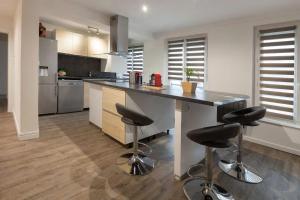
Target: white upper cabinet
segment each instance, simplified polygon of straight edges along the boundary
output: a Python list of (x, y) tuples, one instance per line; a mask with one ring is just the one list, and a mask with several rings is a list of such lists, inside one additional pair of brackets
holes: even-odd
[(107, 39), (103, 38), (95, 37), (88, 37), (88, 56), (93, 57), (102, 58), (106, 58), (106, 56), (107, 55), (103, 54), (108, 52), (108, 44)]
[(72, 42), (73, 42), (72, 37), (73, 34), (74, 33), (63, 30), (56, 30), (56, 39), (58, 42), (58, 52), (64, 53), (71, 54), (73, 53)]
[(87, 56), (88, 56), (88, 50), (87, 37), (81, 34), (73, 33), (72, 36), (72, 54), (76, 55)]
[(86, 36), (86, 35), (70, 32), (62, 29), (58, 29), (57, 31), (56, 29), (56, 38), (58, 42), (58, 52), (63, 53), (85, 56), (101, 58), (105, 58), (107, 57), (103, 54), (108, 52), (108, 41), (107, 37), (102, 38), (98, 37)]

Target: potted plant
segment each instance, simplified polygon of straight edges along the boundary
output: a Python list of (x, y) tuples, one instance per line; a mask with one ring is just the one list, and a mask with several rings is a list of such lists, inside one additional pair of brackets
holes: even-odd
[(58, 71), (58, 76), (66, 76), (67, 74), (66, 70), (63, 68), (59, 68)]
[(191, 82), (191, 76), (196, 75), (194, 70), (190, 68), (186, 67), (185, 70), (186, 81), (182, 81), (182, 88), (184, 93), (195, 93), (197, 86), (197, 82)]

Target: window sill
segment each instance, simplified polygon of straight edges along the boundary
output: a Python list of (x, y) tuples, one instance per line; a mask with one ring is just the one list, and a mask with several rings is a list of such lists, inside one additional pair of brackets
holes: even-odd
[(287, 127), (291, 128), (300, 129), (300, 124), (299, 122), (287, 121), (275, 119), (267, 118), (265, 118), (259, 121), (262, 121), (260, 122), (272, 124), (274, 125)]

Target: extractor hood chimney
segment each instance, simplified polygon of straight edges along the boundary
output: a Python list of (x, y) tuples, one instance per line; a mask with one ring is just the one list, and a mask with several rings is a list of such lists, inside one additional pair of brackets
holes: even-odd
[(126, 57), (128, 53), (128, 18), (123, 16), (117, 15), (110, 17), (110, 52), (108, 53), (109, 55), (120, 56)]

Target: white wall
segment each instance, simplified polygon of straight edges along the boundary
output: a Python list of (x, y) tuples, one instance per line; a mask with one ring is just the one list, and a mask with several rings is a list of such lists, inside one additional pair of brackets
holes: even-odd
[(8, 37), (6, 34), (0, 33), (0, 95), (2, 95), (6, 96), (7, 94), (8, 73)]
[(21, 37), (22, 17), (22, 3), (20, 0), (17, 6), (14, 18), (14, 75), (15, 76), (11, 77), (10, 81), (14, 81), (14, 85), (13, 89), (14, 93), (14, 104), (13, 111), (15, 122), (15, 126), (16, 124), (18, 135), (20, 131), (21, 117), (21, 104), (20, 106), (21, 98), (20, 94), (21, 86), (21, 70), (20, 72), (21, 66)]
[[(146, 79), (152, 73), (159, 70), (163, 75), (164, 83), (167, 83), (167, 60), (166, 39), (174, 37), (185, 36), (206, 33), (208, 36), (208, 78), (205, 84), (206, 89), (217, 91), (245, 94), (250, 96), (252, 103), (253, 89), (253, 59), (254, 37), (254, 26), (266, 24), (290, 21), (296, 20), (300, 20), (300, 12), (294, 13), (274, 13), (267, 16), (262, 16), (244, 19), (227, 21), (225, 22), (206, 25), (165, 33), (157, 34), (155, 40), (145, 42), (144, 61), (144, 72)], [(249, 131), (247, 135), (250, 140), (291, 152), (296, 153), (300, 155), (300, 129), (288, 128), (280, 126), (263, 123), (262, 125)]]
[(15, 83), (15, 102), (14, 113), (17, 129), (19, 139), (29, 139), (39, 137), (38, 114), (38, 67), (39, 63), (38, 54), (38, 43), (39, 39), (38, 32), (38, 28), (39, 18), (38, 18), (36, 5), (34, 0), (20, 0), (15, 14), (14, 33), (15, 31), (15, 75), (14, 79)]
[(123, 57), (114, 56), (110, 56), (110, 54), (107, 59), (106, 66), (104, 66), (105, 70), (103, 71), (110, 72), (115, 72), (118, 74), (116, 75), (121, 75), (125, 73), (127, 70), (127, 59)]
[(144, 71), (143, 69), (144, 75), (144, 80), (142, 81), (148, 82), (152, 73), (159, 72), (164, 75), (163, 78), (163, 83), (166, 84), (167, 82), (167, 64), (166, 66), (167, 60), (167, 56), (163, 56), (166, 55), (166, 49), (165, 40), (160, 38), (160, 39), (153, 40), (149, 40), (144, 42)]

